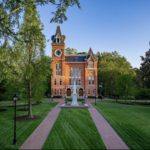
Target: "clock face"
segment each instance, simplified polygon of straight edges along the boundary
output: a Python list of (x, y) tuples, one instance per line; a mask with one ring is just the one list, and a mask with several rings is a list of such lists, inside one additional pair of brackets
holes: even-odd
[(58, 50), (55, 50), (55, 56), (60, 57), (62, 55), (62, 51), (60, 49), (56, 49)]

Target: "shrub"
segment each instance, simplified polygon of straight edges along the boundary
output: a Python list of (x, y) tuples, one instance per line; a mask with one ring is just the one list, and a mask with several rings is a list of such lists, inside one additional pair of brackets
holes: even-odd
[(141, 88), (137, 90), (136, 93), (135, 98), (138, 99), (142, 99), (140, 100), (145, 99), (150, 99), (150, 89), (145, 88)]

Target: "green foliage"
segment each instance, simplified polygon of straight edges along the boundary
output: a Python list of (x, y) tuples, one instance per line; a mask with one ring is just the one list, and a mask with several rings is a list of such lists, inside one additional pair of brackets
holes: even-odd
[(52, 11), (53, 17), (50, 19), (52, 23), (53, 22), (61, 23), (67, 19), (66, 13), (68, 8), (75, 5), (79, 8), (80, 8), (80, 5), (79, 0), (40, 0), (30, 0), (26, 1), (10, 0), (0, 1), (0, 45), (2, 41), (3, 43), (3, 39), (7, 38), (13, 40), (22, 40), (17, 37), (17, 36), (20, 31), (19, 32), (19, 27), (21, 23), (21, 16), (25, 14), (24, 10), (32, 5), (33, 5), (36, 7), (39, 5), (53, 5), (55, 8), (53, 12)]
[(138, 88), (136, 92), (135, 98), (137, 99), (144, 100), (142, 99), (146, 99), (150, 100), (150, 89), (146, 88)]
[(141, 58), (142, 60), (141, 67), (140, 67), (142, 82), (143, 82), (143, 86), (147, 88), (150, 88), (150, 49), (145, 53), (145, 57), (142, 56)]
[(35, 78), (33, 80), (33, 96), (34, 100), (38, 101), (38, 102), (42, 100), (45, 95), (46, 91), (48, 95), (48, 90), (50, 93), (50, 90), (48, 84), (50, 85), (50, 78), (51, 74), (50, 65), (50, 57), (46, 56), (44, 56), (39, 60), (37, 60), (36, 64), (35, 62), (34, 71), (34, 76)]
[(150, 141), (149, 143), (150, 135), (150, 121), (149, 117), (150, 111), (150, 107), (140, 106), (128, 105), (113, 103), (103, 102), (105, 103), (97, 103), (96, 107), (103, 115), (115, 130), (125, 142), (126, 142), (130, 149), (135, 149), (133, 150), (142, 149), (150, 149)]
[[(99, 88), (99, 90), (102, 90), (102, 94), (108, 96), (113, 96), (118, 95), (118, 96), (127, 98), (128, 96), (132, 96), (134, 93), (134, 80), (136, 76), (136, 74), (129, 63), (125, 58), (125, 57), (120, 56), (117, 52), (108, 53), (110, 52), (106, 52), (102, 53), (98, 53), (97, 55), (98, 59), (98, 81), (100, 86), (102, 83), (102, 89)], [(99, 92), (100, 94), (100, 91)]]
[(69, 55), (76, 54), (77, 54), (77, 49), (71, 48), (69, 48), (69, 47), (65, 49), (65, 54)]

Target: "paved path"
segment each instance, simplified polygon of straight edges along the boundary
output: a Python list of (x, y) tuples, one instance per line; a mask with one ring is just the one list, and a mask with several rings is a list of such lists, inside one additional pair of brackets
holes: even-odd
[(60, 103), (56, 105), (48, 114), (42, 122), (35, 130), (28, 138), (23, 144), (20, 148), (20, 149), (24, 150), (22, 149), (42, 149), (42, 147), (49, 134), (49, 133), (51, 130), (58, 116), (60, 111), (60, 106), (59, 108)]
[(90, 107), (89, 106), (89, 111), (96, 126), (100, 135), (101, 135), (103, 141), (107, 149), (111, 149), (112, 150), (112, 149), (116, 150), (117, 149), (121, 150), (125, 149), (129, 149), (127, 145), (125, 144), (119, 136), (109, 124), (104, 118), (96, 109), (96, 108), (91, 105), (89, 101), (88, 103)]

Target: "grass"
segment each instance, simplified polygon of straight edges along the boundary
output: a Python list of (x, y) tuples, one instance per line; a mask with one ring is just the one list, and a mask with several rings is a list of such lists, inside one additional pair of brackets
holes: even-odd
[[(13, 106), (14, 104), (13, 100), (6, 100), (8, 101), (4, 100), (2, 101), (0, 101), (0, 107), (2, 107)], [(17, 106), (26, 105), (28, 104), (28, 101), (26, 100), (17, 100)], [(51, 98), (44, 98), (40, 101), (43, 103), (49, 103), (50, 99)], [(32, 104), (37, 104), (37, 101), (36, 100), (32, 100)]]
[[(17, 141), (16, 146), (12, 145), (13, 139), (13, 109), (14, 111), (13, 107), (8, 107), (6, 111), (1, 111), (0, 114), (0, 148), (5, 149), (18, 149), (23, 143), (27, 138), (34, 130), (40, 123), (51, 109), (53, 107), (57, 104), (55, 103), (50, 103), (48, 104), (44, 104), (34, 105), (33, 108), (33, 114), (36, 115), (40, 116), (40, 118), (36, 120), (26, 121), (17, 121)], [(17, 116), (25, 115), (28, 113), (25, 111), (17, 111)]]
[(143, 106), (129, 105), (115, 103), (103, 102), (101, 103), (97, 103), (96, 107), (108, 121), (112, 126), (118, 133), (131, 149), (150, 149), (150, 107)]
[(58, 118), (46, 142), (45, 143), (43, 148), (46, 149), (105, 149), (105, 147), (97, 130), (92, 120), (88, 111), (89, 110), (81, 109), (73, 109), (69, 108), (71, 109), (62, 109)]

